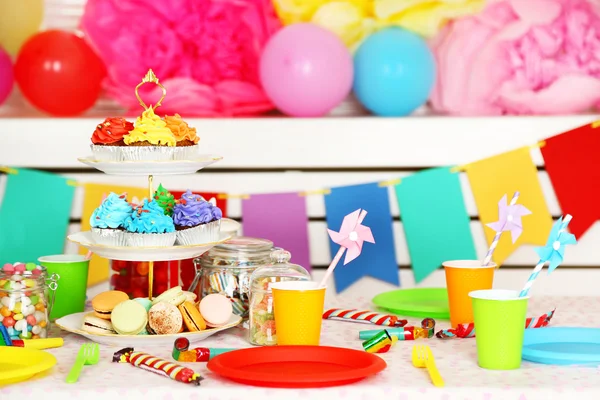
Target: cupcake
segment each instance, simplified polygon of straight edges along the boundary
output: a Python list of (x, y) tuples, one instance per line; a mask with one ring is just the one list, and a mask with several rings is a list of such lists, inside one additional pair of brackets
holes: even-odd
[(181, 245), (190, 245), (206, 243), (217, 241), (219, 237), (220, 227), (220, 221), (222, 217), (222, 211), (211, 203), (206, 201), (201, 195), (194, 194), (188, 189), (177, 202), (175, 205), (173, 213), (173, 220), (177, 234), (177, 243)]
[(154, 194), (153, 198), (157, 203), (163, 210), (165, 215), (170, 216), (172, 215), (175, 203), (175, 199), (173, 194), (172, 194), (161, 185), (160, 183)]
[(134, 129), (124, 136), (123, 140), (126, 146), (123, 149), (123, 156), (125, 161), (163, 161), (172, 160), (176, 142), (175, 137), (164, 121), (154, 113), (153, 108), (147, 108), (137, 120), (134, 125)]
[(129, 246), (138, 247), (165, 247), (174, 245), (176, 237), (173, 221), (170, 217), (164, 214), (164, 210), (155, 201), (144, 199), (143, 205), (136, 208), (131, 215), (125, 222), (126, 236), (127, 242)]
[(174, 160), (188, 160), (197, 158), (198, 154), (198, 147), (199, 138), (196, 133), (196, 129), (191, 127), (183, 120), (179, 114), (175, 114), (174, 116), (165, 116), (164, 120), (176, 139), (176, 147), (174, 153)]
[(90, 221), (92, 237), (96, 243), (105, 245), (118, 246), (126, 246), (125, 231), (125, 224), (132, 214), (132, 206), (126, 201), (126, 194), (118, 195), (114, 193), (110, 193), (102, 202), (100, 206), (91, 214)]
[(93, 154), (96, 160), (107, 161), (122, 161), (121, 147), (125, 145), (123, 137), (135, 128), (133, 124), (123, 118), (117, 117), (105, 119), (104, 123), (98, 124), (91, 138), (92, 143), (91, 148)]

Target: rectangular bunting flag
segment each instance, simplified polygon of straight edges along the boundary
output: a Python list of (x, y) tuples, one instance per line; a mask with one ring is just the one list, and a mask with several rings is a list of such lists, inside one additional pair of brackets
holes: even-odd
[(274, 245), (290, 252), (292, 257), (291, 262), (302, 266), (311, 272), (308, 233), (308, 221), (305, 197), (301, 196), (297, 193), (279, 193), (275, 194), (252, 194), (249, 198), (242, 201), (242, 211), (243, 231), (245, 236), (264, 238), (273, 241)]
[(481, 222), (484, 226), (484, 230), (488, 245), (492, 242), (496, 232), (484, 225), (498, 221), (498, 202), (506, 195), (509, 199), (516, 191), (521, 192), (518, 202), (533, 213), (522, 218), (523, 232), (517, 241), (513, 245), (511, 235), (503, 234), (494, 253), (493, 260), (499, 267), (521, 244), (544, 245), (552, 226), (552, 219), (546, 203), (538, 177), (538, 171), (532, 160), (529, 146), (518, 149), (466, 165), (466, 170), (478, 209)]
[(470, 225), (470, 219), (466, 211), (458, 173), (451, 173), (450, 168), (435, 168), (411, 175), (403, 179), (395, 188), (402, 221), (407, 242), (413, 271), (416, 283), (420, 282), (441, 266), (444, 261), (467, 259), (476, 259), (476, 252)]
[(569, 230), (579, 239), (600, 217), (600, 209), (598, 202), (600, 191), (598, 184), (600, 180), (600, 164), (598, 160), (598, 152), (600, 148), (600, 124), (589, 124), (547, 139), (541, 150), (545, 163), (545, 168), (551, 181), (563, 214), (570, 214), (575, 216), (569, 225)]
[[(341, 292), (360, 279), (365, 276), (370, 276), (396, 285), (400, 285), (398, 266), (395, 253), (394, 236), (392, 226), (393, 219), (391, 215), (388, 191), (388, 187), (380, 187), (377, 182), (351, 186), (332, 188), (331, 193), (325, 196), (325, 200), (327, 227), (337, 232), (340, 228), (344, 217), (358, 209), (365, 209), (368, 213), (363, 223), (370, 228), (375, 240), (375, 244), (365, 243), (362, 249), (361, 256), (346, 265), (341, 261), (334, 272), (335, 284), (337, 292)], [(340, 246), (330, 240), (331, 257), (335, 256)]]
[(20, 262), (32, 262), (37, 263), (38, 257), (63, 253), (75, 191), (75, 187), (68, 184), (68, 179), (55, 174), (27, 169), (15, 169), (16, 173), (8, 174), (6, 184), (4, 196), (0, 205), (0, 264)]

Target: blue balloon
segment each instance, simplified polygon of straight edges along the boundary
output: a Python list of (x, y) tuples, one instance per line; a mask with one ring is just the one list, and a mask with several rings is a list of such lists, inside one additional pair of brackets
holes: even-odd
[(383, 116), (404, 116), (409, 115), (427, 101), (432, 90), (436, 74), (435, 59), (426, 42), (419, 36), (401, 28), (391, 27), (380, 31), (368, 37), (358, 49), (354, 57), (354, 92), (359, 101), (372, 113)]

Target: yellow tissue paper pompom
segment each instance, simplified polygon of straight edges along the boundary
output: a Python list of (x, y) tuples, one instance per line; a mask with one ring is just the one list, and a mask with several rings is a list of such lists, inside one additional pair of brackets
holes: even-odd
[(285, 25), (302, 22), (311, 22), (326, 28), (330, 30), (340, 37), (349, 48), (354, 50), (360, 43), (365, 38), (375, 30), (395, 26), (401, 27), (426, 37), (433, 37), (446, 23), (452, 19), (477, 13), (483, 8), (486, 0), (273, 0), (277, 14)]

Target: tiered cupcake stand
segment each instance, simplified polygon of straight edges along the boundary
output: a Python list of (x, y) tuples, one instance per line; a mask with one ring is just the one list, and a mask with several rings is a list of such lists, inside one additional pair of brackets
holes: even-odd
[[(229, 240), (239, 228), (239, 223), (231, 219), (223, 218), (221, 222), (221, 230), (218, 240), (214, 242), (183, 246), (177, 245), (165, 247), (148, 247), (110, 246), (95, 243), (89, 230), (68, 235), (68, 240), (85, 248), (89, 251), (101, 257), (113, 260), (134, 261), (144, 261), (149, 262), (148, 282), (148, 297), (152, 300), (154, 262), (188, 259), (198, 257), (213, 247)], [(157, 161), (100, 161), (92, 157), (80, 158), (79, 161), (109, 175), (130, 176), (147, 176), (148, 182), (148, 199), (152, 199), (154, 193), (153, 184), (153, 176), (192, 174), (222, 159), (220, 156), (199, 156), (195, 159), (191, 160)], [(201, 340), (219, 331), (235, 326), (241, 322), (241, 317), (233, 315), (229, 323), (224, 326), (197, 332), (188, 332), (177, 335), (151, 335), (134, 337), (125, 335), (94, 335), (80, 330), (81, 322), (85, 313), (78, 313), (60, 319), (56, 323), (66, 330), (83, 335), (97, 342), (112, 345), (132, 345), (132, 340), (136, 341), (171, 344), (173, 340), (172, 336), (187, 336), (191, 342)]]

